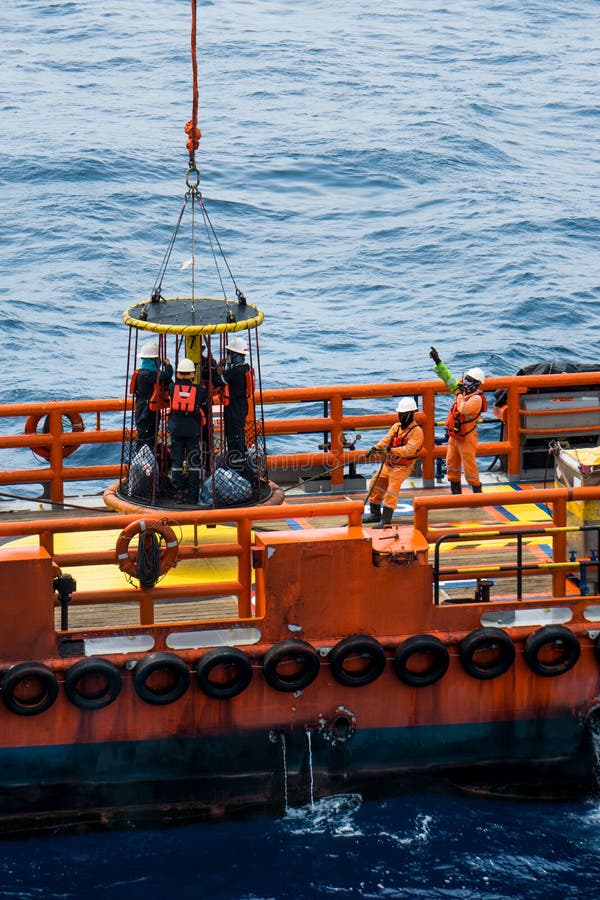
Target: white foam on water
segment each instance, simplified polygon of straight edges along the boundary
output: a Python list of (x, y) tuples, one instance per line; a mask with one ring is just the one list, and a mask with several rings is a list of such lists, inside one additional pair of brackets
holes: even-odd
[(433, 819), (431, 815), (418, 815), (415, 820), (414, 828), (412, 833), (402, 836), (384, 831), (380, 831), (380, 836), (399, 846), (408, 846), (421, 844), (425, 845), (429, 842), (431, 835), (431, 826)]
[(301, 807), (290, 808), (287, 812), (283, 822), (293, 835), (313, 834), (317, 833), (322, 834), (326, 833), (332, 836), (345, 838), (362, 836), (363, 832), (354, 819), (355, 814), (362, 804), (362, 797), (358, 794), (337, 794), (314, 801)]

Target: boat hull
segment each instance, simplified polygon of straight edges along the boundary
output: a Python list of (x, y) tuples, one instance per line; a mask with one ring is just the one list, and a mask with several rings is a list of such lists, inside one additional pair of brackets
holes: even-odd
[(360, 792), (366, 796), (409, 788), (417, 777), (438, 785), (505, 793), (507, 780), (512, 793), (549, 796), (578, 795), (592, 788), (591, 746), (583, 719), (553, 719), (510, 722), (361, 729), (338, 743), (328, 734), (302, 731), (255, 731), (236, 735), (70, 744), (66, 745), (8, 748), (0, 749), (0, 804), (3, 810), (0, 833), (13, 835), (47, 828), (108, 827), (247, 813), (266, 809), (283, 811), (287, 804), (303, 804), (334, 793)]

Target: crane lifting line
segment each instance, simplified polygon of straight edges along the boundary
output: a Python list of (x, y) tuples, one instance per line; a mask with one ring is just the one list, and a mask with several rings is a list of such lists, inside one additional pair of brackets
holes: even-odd
[(198, 82), (196, 36), (197, 30), (197, 4), (196, 0), (191, 0), (191, 49), (192, 71), (192, 91), (193, 95), (192, 110), (192, 119), (183, 127), (188, 136), (188, 140), (185, 144), (189, 154), (189, 164), (188, 177), (190, 173), (197, 173), (199, 183), (199, 174), (196, 166), (195, 157), (195, 151), (198, 147), (201, 136), (201, 132), (198, 126)]

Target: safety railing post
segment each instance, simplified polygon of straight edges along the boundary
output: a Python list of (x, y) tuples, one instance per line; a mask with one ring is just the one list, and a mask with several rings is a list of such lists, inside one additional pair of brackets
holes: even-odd
[[(567, 537), (565, 531), (559, 531), (553, 535), (552, 546), (553, 561), (561, 563), (566, 562), (567, 558)], [(558, 528), (564, 529), (567, 523), (566, 506), (566, 499), (559, 497), (554, 500), (552, 504), (553, 516), (553, 523)], [(566, 589), (566, 575), (563, 569), (553, 571), (552, 575), (553, 593), (554, 596), (564, 596)]]
[(54, 553), (54, 534), (49, 530), (40, 531), (39, 538), (39, 543), (42, 548), (52, 557)]
[(331, 440), (331, 449), (334, 457), (333, 466), (331, 473), (331, 482), (332, 486), (341, 486), (344, 482), (344, 470), (343, 466), (344, 458), (344, 452), (343, 429), (342, 423), (343, 417), (343, 399), (341, 395), (331, 396), (330, 403), (331, 417), (332, 421)]
[(252, 616), (251, 597), (252, 579), (251, 558), (251, 523), (249, 519), (245, 518), (239, 518), (237, 525), (237, 531), (238, 543), (240, 548), (237, 559), (238, 581), (241, 587), (238, 602), (238, 614), (240, 618), (249, 618)]
[(428, 528), (428, 507), (425, 505), (417, 505), (415, 502), (414, 507), (414, 529), (422, 534), (427, 540)]
[(424, 388), (422, 396), (422, 409), (425, 416), (425, 422), (423, 426), (425, 455), (422, 459), (423, 473), (422, 471), (423, 487), (429, 489), (433, 488), (435, 484), (435, 458), (433, 450), (435, 443), (435, 391), (431, 388)]
[(52, 502), (61, 503), (64, 501), (64, 485), (62, 472), (63, 466), (63, 456), (64, 450), (61, 439), (63, 434), (62, 419), (61, 413), (57, 411), (51, 411), (48, 416), (49, 426), (49, 435), (51, 439), (50, 447), (49, 460), (51, 471), (50, 492)]
[(521, 472), (521, 437), (520, 430), (521, 426), (520, 415), (520, 399), (523, 392), (516, 384), (509, 384), (508, 388), (507, 409), (507, 413), (505, 423), (506, 432), (504, 435), (504, 440), (509, 442), (510, 447), (507, 458), (507, 473), (509, 478), (519, 479)]
[(154, 601), (152, 593), (150, 590), (141, 590), (140, 593), (139, 609), (140, 619), (140, 625), (145, 625), (145, 626), (154, 624)]

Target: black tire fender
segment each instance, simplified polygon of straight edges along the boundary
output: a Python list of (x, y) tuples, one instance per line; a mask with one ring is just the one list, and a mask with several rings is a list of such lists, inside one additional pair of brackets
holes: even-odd
[[(137, 663), (133, 671), (133, 680), (135, 689), (140, 699), (153, 705), (166, 705), (176, 701), (185, 693), (190, 683), (190, 674), (186, 663), (177, 655), (169, 652), (159, 651), (150, 654)], [(152, 676), (157, 672), (161, 672), (172, 682), (164, 688), (160, 687), (155, 688), (149, 683)]]
[[(1, 687), (2, 698), (8, 709), (20, 715), (29, 716), (36, 715), (45, 711), (55, 702), (58, 694), (58, 681), (51, 669), (43, 664), (36, 662), (24, 662), (12, 666), (6, 673), (3, 679)], [(39, 691), (27, 698), (18, 688), (24, 688), (28, 694), (27, 687), (36, 687), (36, 681), (39, 685)]]
[[(337, 681), (342, 684), (355, 687), (365, 686), (374, 681), (381, 675), (385, 667), (386, 659), (384, 648), (375, 638), (367, 635), (353, 635), (342, 640), (332, 648), (328, 655), (328, 659), (331, 671)], [(353, 658), (365, 658), (366, 664), (356, 673), (346, 668), (346, 663)]]
[[(431, 635), (414, 635), (406, 640), (396, 648), (393, 660), (394, 669), (398, 678), (406, 684), (419, 687), (433, 684), (443, 677), (449, 666), (449, 655), (446, 645), (438, 638)], [(431, 664), (427, 669), (421, 672), (412, 671), (408, 666), (411, 658), (418, 653), (431, 656)]]
[[(196, 677), (198, 685), (203, 692), (208, 696), (219, 699), (228, 699), (236, 696), (244, 691), (252, 679), (252, 668), (249, 658), (241, 651), (235, 648), (216, 648), (207, 652), (198, 662)], [(212, 680), (210, 676), (215, 669), (220, 667), (234, 669), (234, 674), (232, 678), (220, 683)]]
[[(562, 625), (547, 625), (539, 629), (527, 638), (524, 652), (525, 658), (531, 670), (542, 676), (551, 677), (563, 674), (571, 669), (579, 659), (581, 649), (578, 639), (569, 629)], [(550, 645), (554, 645), (562, 650), (557, 659), (549, 663), (545, 663), (540, 657), (541, 652)]]
[[(102, 658), (85, 658), (76, 663), (67, 670), (64, 683), (66, 695), (72, 704), (83, 710), (97, 710), (107, 706), (115, 700), (120, 693), (122, 684), (120, 672), (117, 666), (110, 661)], [(86, 690), (84, 680), (88, 678), (97, 678), (101, 683), (100, 687), (93, 690)]]
[[(508, 671), (514, 663), (515, 655), (515, 646), (509, 635), (500, 628), (490, 627), (483, 627), (475, 630), (465, 637), (460, 644), (459, 651), (460, 660), (466, 672), (473, 677), (482, 680), (488, 680), (498, 677)], [(475, 655), (481, 651), (497, 652), (496, 658), (490, 662), (478, 662)]]
[[(263, 674), (268, 684), (275, 689), (284, 692), (293, 692), (303, 690), (313, 682), (319, 674), (320, 666), (320, 659), (316, 650), (307, 642), (297, 639), (288, 639), (279, 642), (268, 650), (264, 657), (263, 664)], [(286, 664), (292, 664), (297, 670), (291, 675), (286, 675), (280, 668)]]

